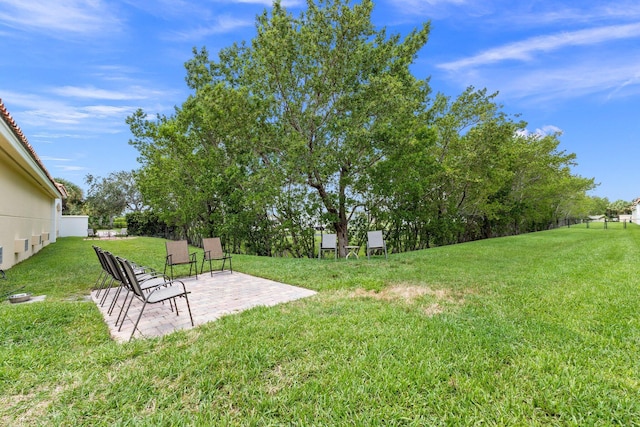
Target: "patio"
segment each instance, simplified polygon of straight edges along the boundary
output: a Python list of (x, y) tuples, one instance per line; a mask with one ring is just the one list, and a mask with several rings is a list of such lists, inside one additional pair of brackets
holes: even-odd
[[(193, 277), (181, 279), (189, 292), (189, 301), (195, 327), (216, 320), (223, 316), (236, 313), (258, 306), (271, 306), (315, 295), (314, 291), (236, 272), (230, 273), (226, 271), (214, 273), (212, 278), (208, 272), (198, 276), (198, 280)], [(162, 336), (177, 330), (192, 328), (184, 298), (178, 298), (177, 303), (179, 316), (170, 310), (169, 304), (151, 304), (146, 307), (133, 339)], [(115, 293), (112, 289), (104, 306), (100, 306), (96, 290), (91, 293), (92, 299), (98, 306), (114, 340), (121, 342), (127, 341), (131, 334), (135, 320), (143, 303), (135, 298), (120, 332), (115, 324), (118, 312), (124, 298), (124, 292), (120, 294), (118, 304), (112, 315), (106, 313)]]

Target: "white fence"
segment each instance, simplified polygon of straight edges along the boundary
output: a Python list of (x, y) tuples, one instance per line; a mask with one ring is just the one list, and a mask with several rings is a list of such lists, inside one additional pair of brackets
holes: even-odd
[(62, 215), (61, 217), (59, 233), (59, 237), (68, 237), (72, 236), (79, 237), (87, 237), (88, 221), (89, 217), (82, 215)]

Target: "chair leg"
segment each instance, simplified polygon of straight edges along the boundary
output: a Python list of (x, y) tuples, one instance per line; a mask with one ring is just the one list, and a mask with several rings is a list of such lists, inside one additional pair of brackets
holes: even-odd
[(191, 311), (190, 306), (187, 295), (185, 292), (184, 297), (186, 301), (189, 314), (192, 327), (193, 326), (195, 326), (194, 323)]
[[(119, 327), (118, 331), (120, 331), (126, 317), (130, 308), (131, 304), (135, 297), (136, 296), (132, 296), (131, 300), (130, 300), (126, 310), (125, 311), (123, 315), (122, 320)], [(124, 308), (124, 305), (123, 306)], [(135, 329), (134, 330), (135, 332)]]
[(130, 342), (133, 337), (133, 335), (134, 335), (138, 325), (143, 313), (144, 309), (146, 306), (147, 302), (145, 301), (141, 309), (138, 317), (133, 328), (131, 336), (130, 336), (129, 340)]
[(119, 286), (119, 287), (115, 294), (107, 312), (110, 316), (112, 314), (113, 310), (114, 309), (117, 302), (117, 300), (122, 290), (122, 287), (124, 286)]
[(101, 275), (102, 279), (102, 280), (98, 288), (98, 292), (96, 294), (96, 298), (98, 298), (99, 297), (101, 292), (105, 289), (105, 284), (109, 276), (103, 269), (103, 275)]
[(104, 270), (101, 270), (101, 271), (98, 277), (94, 286), (95, 289), (97, 289), (96, 298), (97, 296), (98, 298), (102, 288), (100, 283), (100, 286), (99, 283), (104, 282), (103, 275), (106, 274)]
[[(175, 302), (175, 298), (173, 298), (168, 300), (170, 308), (169, 306), (171, 312), (174, 312), (174, 305), (176, 304)], [(163, 301), (162, 302), (163, 307), (165, 303), (164, 301)], [(176, 309), (177, 311), (177, 308)]]
[(106, 288), (105, 292), (102, 297), (100, 301), (100, 305), (103, 306), (105, 306), (104, 305), (112, 287), (113, 287), (113, 283), (115, 282), (115, 279), (112, 278), (109, 282)]
[[(118, 314), (117, 318), (115, 322), (115, 326), (117, 326), (119, 321), (124, 322), (124, 316), (123, 316), (122, 316), (124, 308), (126, 306), (127, 300), (129, 296), (129, 292), (127, 291), (126, 295), (125, 293), (125, 298), (121, 307)], [(132, 295), (132, 299), (136, 296)]]

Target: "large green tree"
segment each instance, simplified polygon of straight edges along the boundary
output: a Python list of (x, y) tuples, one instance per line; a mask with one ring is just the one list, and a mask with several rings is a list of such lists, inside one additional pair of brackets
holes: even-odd
[(587, 215), (602, 215), (606, 214), (608, 208), (611, 202), (605, 196), (604, 198), (596, 196), (591, 196), (589, 199), (590, 203), (589, 203)]
[(606, 212), (609, 217), (615, 217), (626, 214), (631, 214), (632, 210), (632, 202), (627, 201), (620, 199), (608, 204)]
[(417, 114), (423, 111), (428, 92), (428, 83), (414, 78), (409, 69), (418, 51), (427, 41), (429, 25), (425, 24), (402, 40), (396, 35), (388, 36), (384, 29), (376, 31), (371, 22), (372, 1), (366, 0), (352, 6), (341, 0), (308, 1), (306, 11), (294, 18), (279, 2), (257, 19), (257, 35), (250, 45), (235, 45), (222, 51), (217, 62), (210, 62), (204, 51), (198, 52), (187, 67), (189, 71), (188, 82), (196, 89), (221, 82), (238, 91), (245, 90), (253, 105), (259, 105), (261, 128), (250, 122), (247, 133), (258, 137), (244, 139), (263, 159), (263, 166), (275, 168), (288, 184), (304, 186), (320, 200), (325, 212), (324, 218), (338, 234), (339, 251), (343, 256), (348, 239), (348, 223), (355, 210), (363, 205), (370, 169), (382, 158), (387, 147), (411, 138)]
[(90, 174), (85, 177), (85, 181), (88, 186), (87, 195), (85, 205), (86, 210), (89, 214), (93, 223), (99, 226), (112, 226), (114, 218), (126, 211), (135, 212), (139, 212), (143, 207), (142, 198), (135, 181), (133, 171), (120, 171), (113, 172), (106, 177), (97, 177)]
[(230, 240), (235, 249), (239, 246), (249, 228), (256, 229), (257, 218), (266, 218), (266, 203), (278, 194), (280, 180), (277, 175), (271, 176), (262, 173), (264, 164), (271, 160), (267, 154), (256, 155), (251, 140), (260, 141), (260, 136), (254, 127), (259, 127), (260, 118), (255, 114), (256, 106), (252, 106), (246, 91), (233, 89), (221, 83), (200, 85), (196, 90), (171, 117), (162, 116), (150, 121), (141, 109), (126, 119), (135, 138), (129, 142), (140, 151), (139, 160), (142, 166), (136, 175), (144, 199), (156, 212), (162, 220), (180, 228), (183, 236), (197, 240), (196, 235), (222, 236)]

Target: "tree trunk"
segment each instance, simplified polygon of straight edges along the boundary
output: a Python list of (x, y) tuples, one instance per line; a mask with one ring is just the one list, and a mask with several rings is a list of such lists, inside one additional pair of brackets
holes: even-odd
[(345, 187), (341, 185), (340, 191), (338, 208), (333, 205), (329, 196), (324, 186), (320, 180), (314, 180), (313, 178), (314, 174), (309, 174), (307, 184), (316, 189), (325, 207), (330, 214), (337, 216), (337, 220), (333, 222), (334, 229), (337, 235), (337, 253), (339, 257), (346, 257), (346, 247), (348, 244), (348, 221), (346, 211), (346, 206)]
[(346, 219), (341, 218), (340, 221), (334, 222), (334, 226), (337, 236), (337, 241), (338, 247), (337, 249), (339, 257), (346, 257), (346, 247), (348, 244), (348, 227)]

